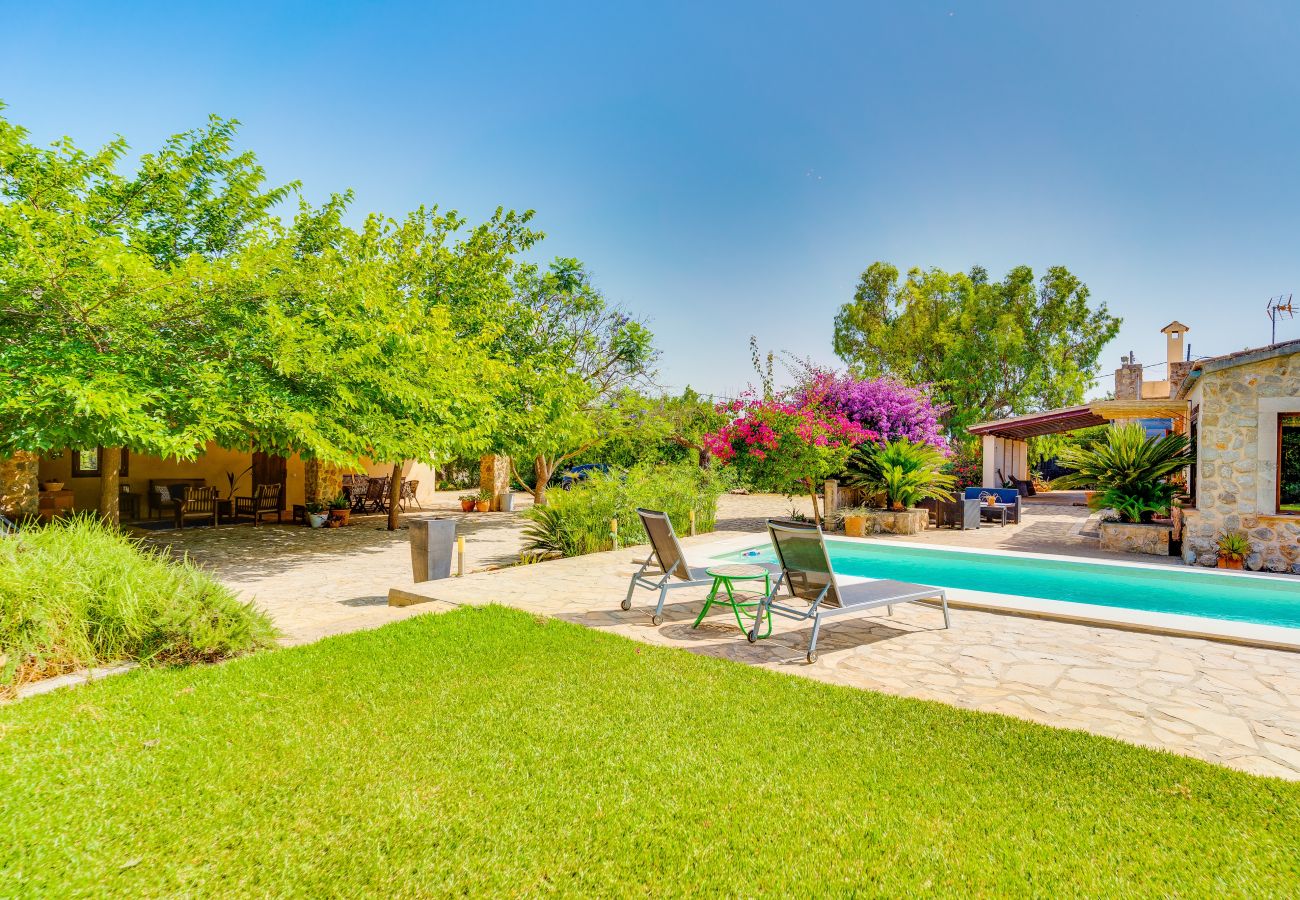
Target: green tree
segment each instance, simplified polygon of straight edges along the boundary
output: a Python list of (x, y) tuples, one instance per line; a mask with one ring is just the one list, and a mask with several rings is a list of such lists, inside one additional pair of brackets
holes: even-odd
[(235, 122), (213, 117), (206, 127), (172, 137), (160, 152), (144, 155), (132, 175), (118, 173), (128, 148), (121, 138), (94, 152), (81, 151), (67, 137), (48, 148), (34, 146), (23, 129), (0, 117), (0, 386), (0, 453), (104, 446), (99, 512), (116, 523), (120, 448), (167, 456), (192, 457), (237, 413), (225, 400), (221, 337), (210, 315), (251, 272), (241, 264), (242, 249), (256, 238), (269, 210), (295, 187), (264, 188), (264, 173), (251, 154), (232, 151)]
[(911, 269), (900, 282), (898, 269), (887, 263), (875, 262), (862, 273), (853, 301), (842, 306), (834, 322), (834, 350), (857, 375), (894, 377), (910, 385), (929, 384), (936, 402), (951, 407), (946, 424), (954, 440), (966, 440), (965, 427), (975, 422), (1081, 402), (1085, 391), (1096, 377), (1101, 350), (1117, 333), (1121, 320), (1109, 314), (1105, 304), (1090, 306), (1088, 287), (1064, 267), (1051, 267), (1037, 282), (1029, 266), (1014, 267), (1001, 282), (991, 281), (983, 268), (952, 274), (936, 269)]
[(525, 266), (516, 274), (514, 302), (497, 306), (501, 327), (491, 351), (509, 365), (501, 399), (503, 416), (495, 438), (496, 448), (516, 459), (531, 459), (533, 484), (529, 486), (518, 466), (514, 467), (515, 478), (531, 490), (536, 504), (545, 505), (547, 483), (561, 466), (597, 446), (623, 426), (623, 413), (616, 401), (623, 392), (648, 381), (657, 356), (648, 327), (607, 302), (577, 259), (556, 259), (546, 270)]

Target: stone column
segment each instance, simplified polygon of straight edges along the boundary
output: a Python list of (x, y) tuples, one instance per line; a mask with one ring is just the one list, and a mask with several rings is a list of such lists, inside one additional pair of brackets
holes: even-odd
[(37, 515), (39, 504), (39, 457), (34, 453), (20, 452), (7, 459), (0, 458), (0, 512), (12, 519), (19, 520)]
[(510, 468), (510, 458), (504, 455), (494, 454), (481, 456), (480, 473), (480, 487), (491, 491), (493, 497), (492, 506), (493, 511), (500, 511), (497, 497), (510, 490), (511, 475)]
[(304, 462), (304, 491), (306, 503), (320, 502), (325, 503), (333, 499), (340, 493), (342, 486), (342, 473), (339, 467), (309, 457)]

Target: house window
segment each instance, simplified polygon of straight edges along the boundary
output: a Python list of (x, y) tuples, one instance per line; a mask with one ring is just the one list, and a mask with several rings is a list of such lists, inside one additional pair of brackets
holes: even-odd
[[(72, 477), (99, 477), (101, 473), (102, 448), (95, 448), (88, 450), (72, 450)], [(126, 477), (128, 473), (128, 463), (129, 451), (123, 447), (119, 472), (120, 477)]]
[(1277, 512), (1287, 514), (1300, 514), (1300, 414), (1286, 413), (1278, 416), (1277, 493)]

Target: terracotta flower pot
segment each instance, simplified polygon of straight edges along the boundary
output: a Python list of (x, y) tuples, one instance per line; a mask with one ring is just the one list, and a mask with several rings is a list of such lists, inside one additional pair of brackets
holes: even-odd
[(481, 513), (490, 511), (491, 502), (486, 500), (476, 501), (474, 505), (475, 510)]
[(844, 518), (845, 535), (851, 537), (865, 537), (865, 532), (867, 519), (863, 516), (855, 516), (851, 515)]
[(1244, 560), (1241, 558), (1231, 558), (1220, 554), (1217, 559), (1217, 567), (1223, 569), (1242, 570), (1244, 566)]
[(329, 510), (330, 522), (331, 527), (337, 527), (347, 525), (349, 522), (351, 510), (348, 508), (334, 509)]
[(460, 500), (462, 512), (469, 512), (474, 511), (476, 505), (476, 501), (470, 499)]

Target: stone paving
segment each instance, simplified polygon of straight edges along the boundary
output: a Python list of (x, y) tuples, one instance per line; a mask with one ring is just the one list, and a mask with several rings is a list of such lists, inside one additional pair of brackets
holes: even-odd
[[(291, 644), (365, 628), (463, 603), (499, 602), (632, 637), (817, 679), (1020, 717), (1060, 727), (1076, 728), (1265, 774), (1300, 779), (1300, 654), (968, 610), (954, 610), (954, 628), (944, 632), (939, 611), (914, 604), (897, 607), (894, 618), (871, 614), (832, 621), (823, 628), (816, 665), (802, 663), (808, 627), (778, 620), (773, 638), (749, 646), (725, 610), (693, 630), (690, 625), (704, 592), (676, 591), (661, 627), (650, 626), (645, 591), (629, 613), (618, 608), (640, 549), (485, 572), (514, 562), (523, 544), (518, 514), (461, 514), (454, 494), (445, 494), (429, 512), (455, 517), (467, 541), (467, 578), (412, 585), (406, 531), (386, 532), (380, 516), (361, 517), (349, 528), (316, 531), (292, 525), (148, 532), (149, 541), (188, 554), (236, 590), (269, 611)], [(907, 540), (1098, 556), (1085, 509), (1043, 502), (1027, 510), (1024, 525), (964, 532), (930, 530)], [(761, 528), (764, 517), (808, 510), (807, 501), (757, 495), (722, 498), (718, 533), (685, 541), (689, 547)], [(387, 605), (388, 589), (443, 601), (396, 608)]]

